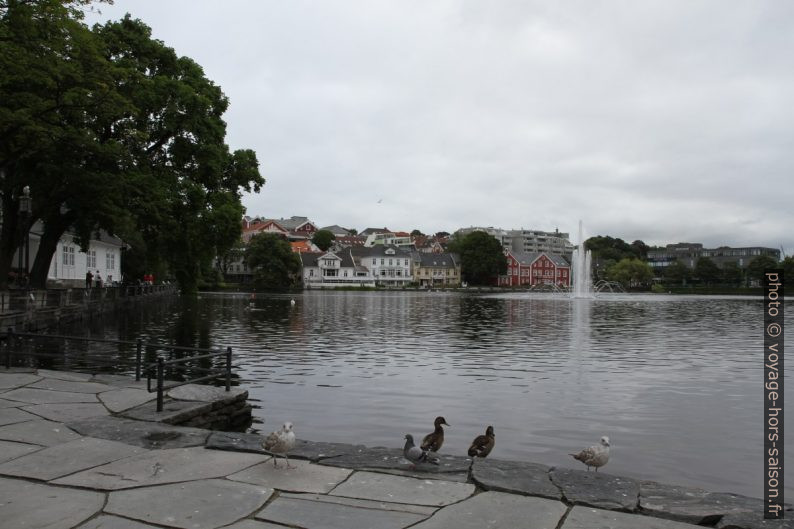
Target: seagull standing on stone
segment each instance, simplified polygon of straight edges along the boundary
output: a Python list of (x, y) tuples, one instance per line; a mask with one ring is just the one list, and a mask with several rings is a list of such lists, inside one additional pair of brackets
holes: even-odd
[(445, 421), (444, 417), (438, 416), (434, 422), (434, 432), (431, 433), (425, 436), (420, 447), (424, 450), (435, 452), (438, 452), (443, 444), (444, 440), (444, 431), (441, 425), (451, 426)]
[(403, 452), (405, 458), (413, 464), (413, 468), (416, 468), (416, 464), (421, 463), (429, 463), (437, 465), (439, 464), (438, 458), (432, 456), (425, 450), (414, 445), (413, 435), (407, 434), (405, 436), (406, 441)]
[(485, 458), (492, 450), (495, 444), (495, 438), (493, 426), (488, 425), (485, 435), (480, 435), (474, 439), (468, 451), (468, 455), (471, 457), (478, 457)]
[(610, 447), (609, 437), (603, 436), (600, 440), (600, 444), (586, 448), (577, 454), (568, 454), (586, 465), (589, 472), (590, 467), (594, 467), (597, 473), (598, 468), (604, 466), (609, 461)]
[[(273, 432), (267, 437), (263, 443), (263, 448), (269, 452), (276, 454), (283, 454), (286, 460), (287, 468), (297, 468), (289, 465), (288, 453), (294, 446), (296, 442), (296, 438), (293, 429), (293, 425), (290, 421), (283, 425), (281, 429)], [(277, 469), (277, 459), (274, 454), (274, 465)]]

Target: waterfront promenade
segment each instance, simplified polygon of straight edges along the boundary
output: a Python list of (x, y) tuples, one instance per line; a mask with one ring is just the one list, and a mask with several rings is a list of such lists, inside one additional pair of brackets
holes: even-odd
[[(159, 528), (192, 528), (270, 529), (280, 527), (327, 528), (396, 528), (657, 529), (687, 529), (697, 525), (724, 528), (794, 527), (791, 522), (763, 522), (761, 499), (673, 486), (574, 469), (552, 468), (533, 463), (470, 459), (444, 455), (439, 467), (411, 470), (399, 449), (301, 441), (290, 459), (295, 468), (274, 467), (271, 456), (262, 451), (260, 435), (171, 426), (162, 422), (153, 411), (154, 395), (145, 391), (145, 383), (127, 377), (26, 369), (0, 369), (0, 525), (5, 529), (29, 528), (130, 529)], [(186, 386), (173, 390), (171, 401), (181, 401), (180, 414), (194, 401), (200, 407), (220, 393), (213, 388)]]

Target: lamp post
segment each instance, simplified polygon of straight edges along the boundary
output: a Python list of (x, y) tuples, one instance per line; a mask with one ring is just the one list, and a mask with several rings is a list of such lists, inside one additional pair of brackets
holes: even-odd
[[(24, 254), (25, 258), (24, 263), (24, 269), (26, 277), (29, 272), (29, 249), (30, 227), (28, 224), (29, 219), (32, 209), (32, 200), (30, 197), (30, 190), (29, 186), (25, 186), (19, 200), (19, 211), (22, 225), (25, 230), (23, 243), (24, 247)], [(22, 268), (22, 251), (20, 251), (20, 268)]]

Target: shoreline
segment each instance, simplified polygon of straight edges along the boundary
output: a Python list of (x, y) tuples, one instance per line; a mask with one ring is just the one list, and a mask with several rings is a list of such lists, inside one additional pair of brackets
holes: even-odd
[[(762, 499), (659, 483), (529, 462), (470, 458), (440, 454), (440, 465), (411, 469), (400, 449), (300, 440), (289, 456), (297, 469), (278, 471), (261, 445), (264, 436), (258, 434), (214, 431), (166, 424), (148, 412), (143, 421), (125, 417), (125, 411), (153, 405), (140, 384), (128, 377), (27, 369), (0, 370), (0, 446), (0, 492), (12, 498), (21, 486), (32, 499), (85, 497), (85, 500), (53, 500), (56, 508), (79, 511), (74, 517), (106, 521), (117, 518), (156, 523), (165, 527), (186, 527), (179, 519), (180, 506), (169, 500), (159, 507), (154, 499), (168, 487), (174, 495), (192, 487), (196, 499), (212, 503), (222, 489), (259, 498), (248, 507), (220, 502), (217, 522), (202, 526), (257, 527), (261, 521), (302, 525), (302, 517), (330, 509), (348, 516), (365, 516), (372, 527), (389, 517), (411, 522), (393, 527), (480, 527), (464, 523), (473, 512), (484, 520), (503, 520), (494, 527), (514, 527), (515, 521), (538, 517), (552, 521), (551, 528), (585, 527), (685, 529), (697, 525), (721, 528), (793, 527), (794, 519), (771, 523), (762, 519)], [(20, 526), (41, 527), (52, 525), (28, 523), (30, 517), (42, 516), (31, 502), (28, 510), (13, 510)], [(72, 527), (91, 528), (103, 525), (79, 525), (65, 515)], [(200, 391), (186, 391), (193, 399)], [(0, 504), (0, 518), (8, 507)], [(180, 401), (186, 410), (192, 401)], [(192, 403), (206, 407), (206, 400)], [(141, 495), (150, 503), (140, 504)], [(360, 526), (347, 519), (350, 527)]]

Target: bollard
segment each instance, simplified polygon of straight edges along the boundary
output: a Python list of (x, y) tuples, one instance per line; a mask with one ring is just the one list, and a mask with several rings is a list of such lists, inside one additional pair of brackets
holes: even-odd
[(137, 338), (136, 355), (136, 381), (140, 381), (141, 375), (142, 348), (142, 340)]
[(13, 327), (8, 327), (7, 345), (6, 354), (6, 369), (10, 370), (11, 366), (11, 354), (13, 342)]
[(226, 392), (230, 391), (231, 386), (232, 356), (232, 349), (229, 345), (226, 352)]
[(163, 394), (164, 372), (164, 360), (162, 357), (158, 357), (157, 362), (157, 412), (162, 412), (163, 408)]

